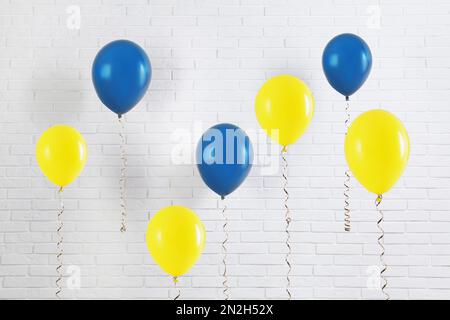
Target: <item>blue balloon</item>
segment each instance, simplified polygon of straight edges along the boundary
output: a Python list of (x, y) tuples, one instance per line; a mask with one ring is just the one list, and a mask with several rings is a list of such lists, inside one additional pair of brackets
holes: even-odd
[(205, 184), (223, 199), (229, 194), (239, 187), (251, 170), (253, 159), (253, 149), (250, 139), (244, 131), (235, 125), (227, 123), (223, 123), (214, 126), (207, 130), (202, 136), (197, 146), (196, 154), (198, 170)]
[(92, 76), (93, 82), (96, 92), (103, 104), (120, 117), (131, 109), (139, 102), (146, 92), (150, 83), (152, 73), (150, 61), (144, 50), (139, 46), (133, 42), (126, 40), (117, 40), (105, 45), (98, 53), (95, 58), (92, 68)]
[(324, 72), (328, 81), (333, 88), (347, 98), (358, 90), (365, 82), (370, 72), (372, 65), (372, 55), (369, 47), (363, 39), (353, 34), (346, 33), (334, 37), (327, 45), (324, 50), (322, 58), (322, 64)]

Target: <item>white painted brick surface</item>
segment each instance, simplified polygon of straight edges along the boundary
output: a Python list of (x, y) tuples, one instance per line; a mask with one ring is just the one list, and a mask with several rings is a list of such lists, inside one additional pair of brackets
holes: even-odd
[[(194, 209), (204, 222), (208, 233), (205, 253), (189, 274), (181, 278), (182, 298), (221, 299), (221, 202), (203, 184), (193, 164), (173, 165), (170, 154), (177, 142), (173, 133), (178, 127), (192, 132), (186, 143), (193, 148), (201, 131), (220, 121), (232, 122), (255, 134), (258, 128), (252, 105), (257, 91), (267, 77), (289, 72), (307, 81), (316, 98), (316, 112), (309, 131), (289, 150), (290, 202), (294, 220), (292, 226), (292, 295), (298, 299), (382, 299), (380, 292), (367, 287), (373, 266), (378, 264), (377, 228), (373, 197), (353, 179), (351, 199), (353, 232), (343, 232), (343, 175), (346, 165), (343, 155), (344, 99), (329, 86), (321, 69), (321, 52), (329, 39), (340, 32), (354, 32), (364, 37), (373, 51), (374, 63), (370, 78), (351, 101), (352, 118), (367, 109), (383, 107), (395, 113), (404, 123), (411, 137), (411, 158), (405, 174), (384, 200), (388, 291), (393, 299), (450, 299), (450, 76), (450, 3), (445, 0), (406, 0), (386, 1), (326, 0), (318, 1), (276, 0), (0, 0), (0, 299), (54, 298), (56, 221), (57, 206), (56, 189), (41, 175), (33, 154), (38, 135), (49, 126), (60, 122), (77, 127), (87, 141), (89, 153), (85, 171), (64, 193), (66, 208), (64, 232), (65, 266), (78, 265), (82, 275), (80, 289), (64, 289), (64, 298), (136, 298), (165, 299), (174, 293), (171, 281), (152, 261), (143, 242), (148, 219), (161, 207), (178, 203)], [(229, 197), (229, 278), (231, 298), (285, 299), (284, 220), (280, 172), (262, 176), (260, 161), (241, 188)], [(153, 79), (147, 95), (126, 117), (129, 164), (129, 230), (125, 236), (119, 233), (120, 218), (118, 181), (120, 169), (118, 126), (116, 116), (100, 104), (91, 83), (90, 70), (94, 55), (104, 44), (118, 38), (129, 38), (145, 48), (153, 64)], [(81, 29), (69, 29), (67, 8), (74, 5), (81, 9)]]

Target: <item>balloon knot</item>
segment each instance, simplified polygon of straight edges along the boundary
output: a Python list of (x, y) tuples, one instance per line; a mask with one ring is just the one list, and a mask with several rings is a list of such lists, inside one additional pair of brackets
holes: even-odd
[(287, 146), (283, 146), (282, 153), (286, 153), (287, 151)]
[(375, 199), (377, 205), (379, 205), (381, 203), (382, 199), (383, 198), (381, 194), (377, 195), (376, 201)]
[(173, 283), (176, 284), (178, 283), (178, 277), (174, 276), (173, 279)]
[(346, 101), (349, 101), (349, 96), (347, 96), (345, 97)]
[(63, 186), (60, 186), (58, 193), (59, 191), (59, 193), (63, 192)]

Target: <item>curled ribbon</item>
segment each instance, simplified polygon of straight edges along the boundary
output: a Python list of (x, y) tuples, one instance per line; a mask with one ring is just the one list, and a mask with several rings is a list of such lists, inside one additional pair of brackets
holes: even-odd
[(290, 291), (291, 283), (290, 279), (290, 275), (292, 268), (290, 260), (291, 252), (292, 252), (290, 242), (290, 237), (291, 239), (289, 228), (292, 220), (290, 210), (288, 206), (289, 194), (287, 190), (288, 180), (287, 176), (288, 168), (288, 164), (286, 156), (287, 152), (286, 147), (283, 147), (281, 155), (282, 155), (283, 165), (283, 170), (282, 175), (284, 180), (283, 189), (285, 196), (284, 204), (285, 210), (285, 216), (286, 226), (285, 231), (286, 235), (286, 239), (285, 243), (288, 250), (285, 257), (285, 261), (288, 267), (288, 270), (286, 276), (287, 283), (286, 288), (286, 292), (288, 296), (288, 300), (292, 300), (292, 296)]
[[(349, 194), (350, 190), (350, 171), (346, 169), (345, 173), (344, 190), (344, 216), (345, 214), (344, 223), (344, 230), (348, 233), (351, 229), (350, 214), (350, 198)], [(349, 98), (347, 95), (346, 100), (346, 106), (345, 110), (346, 114), (345, 126), (346, 130), (345, 135), (347, 135), (348, 130), (350, 122), (350, 114), (349, 110), (350, 106), (349, 102)]]
[(58, 195), (60, 200), (60, 209), (57, 216), (58, 225), (57, 230), (57, 252), (56, 256), (58, 265), (57, 264), (56, 270), (57, 274), (57, 278), (55, 282), (56, 284), (56, 292), (55, 294), (57, 299), (61, 299), (60, 295), (62, 290), (63, 269), (63, 246), (62, 248), (63, 241), (63, 237), (62, 232), (63, 224), (62, 217), (64, 213), (64, 204), (62, 196), (63, 188), (62, 186), (58, 191)]
[(228, 220), (226, 213), (227, 206), (225, 202), (225, 198), (223, 196), (222, 198), (223, 204), (222, 215), (224, 220), (224, 224), (222, 225), (224, 234), (225, 236), (224, 240), (222, 243), (222, 247), (223, 257), (222, 261), (223, 265), (223, 283), (222, 281), (223, 287), (223, 293), (225, 298), (223, 299), (227, 300), (229, 299), (229, 295), (228, 291), (229, 289), (228, 285), (227, 266), (227, 250), (226, 243), (227, 245), (229, 235), (227, 230)]
[(390, 296), (389, 295), (386, 291), (387, 284), (387, 280), (384, 274), (387, 270), (387, 266), (384, 260), (385, 251), (384, 242), (384, 234), (385, 234), (383, 226), (384, 218), (384, 214), (380, 207), (380, 206), (382, 199), (382, 195), (378, 195), (375, 201), (376, 208), (380, 216), (379, 220), (377, 222), (377, 226), (380, 232), (380, 236), (378, 238), (378, 243), (381, 249), (380, 258), (381, 269), (380, 273), (381, 283), (381, 290), (385, 297), (385, 300), (390, 300)]
[(120, 115), (118, 119), (119, 120), (120, 128), (119, 135), (121, 140), (120, 149), (121, 162), (122, 164), (120, 172), (120, 178), (119, 182), (120, 188), (120, 195), (121, 217), (121, 226), (120, 230), (123, 234), (127, 229), (127, 215), (126, 198), (127, 176), (126, 177), (127, 162), (128, 162), (126, 154), (125, 145), (126, 143), (124, 133), (125, 128), (124, 127), (123, 119)]

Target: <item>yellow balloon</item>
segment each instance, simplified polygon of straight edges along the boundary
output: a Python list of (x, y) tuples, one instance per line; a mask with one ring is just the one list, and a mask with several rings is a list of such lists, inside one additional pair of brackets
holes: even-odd
[(269, 79), (262, 87), (256, 96), (255, 105), (255, 110), (258, 121), (261, 126), (272, 139), (285, 147), (293, 143), (303, 135), (312, 119), (314, 111), (314, 99), (310, 90), (306, 84), (296, 77), (289, 75), (281, 75)]
[(71, 126), (63, 125), (55, 125), (45, 131), (38, 140), (36, 148), (36, 156), (38, 164), (41, 170), (51, 182), (58, 186), (63, 187), (71, 183), (80, 173), (85, 165), (87, 154), (87, 150), (85, 140), (79, 132)]
[(383, 110), (370, 110), (358, 116), (350, 126), (345, 139), (345, 156), (350, 169), (359, 182), (369, 191), (381, 196), (386, 192), (395, 184), (402, 174), (407, 164), (410, 151), (410, 147), (409, 138), (406, 130), (401, 121), (392, 114)]
[(146, 238), (147, 247), (151, 255), (155, 261), (165, 272), (174, 277), (180, 276), (186, 273), (196, 262), (204, 249), (206, 236), (204, 225), (195, 213), (191, 210), (182, 206), (169, 206), (162, 209), (150, 220), (147, 231)]

